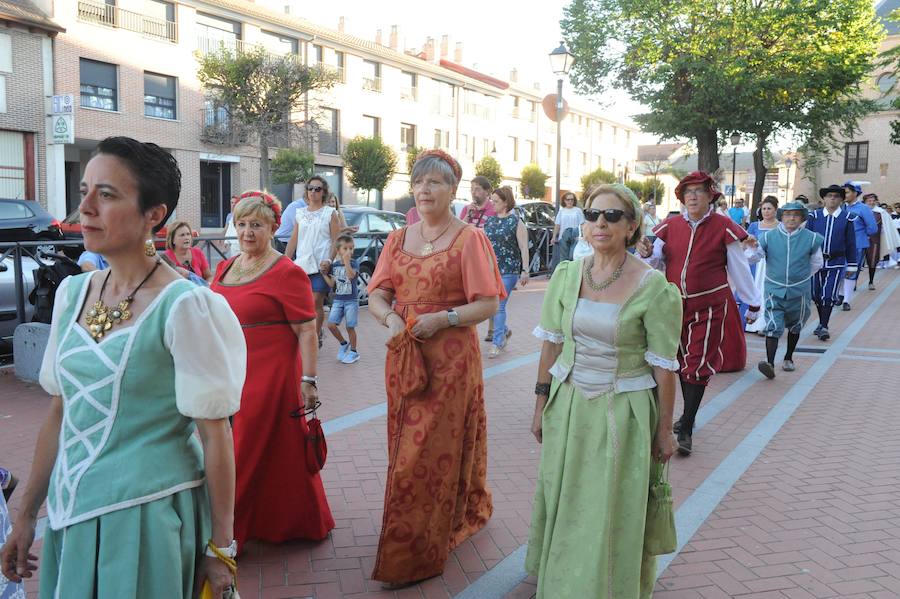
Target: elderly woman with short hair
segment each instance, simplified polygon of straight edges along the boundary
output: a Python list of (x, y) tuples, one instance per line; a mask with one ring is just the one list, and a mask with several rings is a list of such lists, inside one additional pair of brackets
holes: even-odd
[[(441, 574), (450, 550), (483, 527), (492, 514), (492, 500), (486, 484), (487, 447), (481, 355), (475, 325), (493, 315), (505, 293), (491, 245), (482, 231), (455, 218), (450, 208), (462, 173), (457, 161), (440, 150), (429, 150), (418, 157), (411, 174), (416, 207), (423, 220), (390, 234), (369, 285), (369, 309), (374, 318), (391, 332), (385, 369), (388, 404), (389, 449), (383, 522), (373, 576), (391, 589)], [(402, 360), (402, 344), (412, 348), (413, 360)]]
[(306, 422), (304, 418), (291, 418), (291, 411), (314, 408), (318, 399), (316, 371), (317, 353), (316, 313), (309, 278), (301, 268), (272, 248), (272, 239), (280, 221), (281, 207), (277, 199), (264, 192), (252, 191), (243, 194), (233, 213), (241, 254), (219, 264), (212, 288), (226, 299), (242, 325), (247, 347), (247, 369), (253, 372), (253, 381), (244, 386), (240, 409), (233, 421), (237, 479), (236, 483), (234, 533), (241, 551), (248, 539), (256, 539), (276, 543), (294, 539), (322, 540), (335, 525), (319, 474), (310, 474), (306, 467)]
[(655, 559), (645, 551), (644, 542), (651, 460), (666, 462), (676, 449), (672, 421), (682, 307), (678, 289), (628, 251), (642, 235), (640, 203), (625, 185), (602, 185), (587, 195), (585, 235), (593, 250), (591, 257), (560, 264), (551, 278), (535, 333), (543, 342), (535, 392), (536, 400), (532, 431), (542, 448), (526, 563), (526, 570), (537, 577), (537, 598), (575, 597), (645, 599), (651, 595), (655, 574)]

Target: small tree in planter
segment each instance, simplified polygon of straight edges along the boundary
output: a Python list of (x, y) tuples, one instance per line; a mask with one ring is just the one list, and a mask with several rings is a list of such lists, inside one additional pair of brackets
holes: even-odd
[(546, 183), (549, 176), (543, 172), (537, 164), (529, 164), (524, 167), (521, 173), (521, 184), (524, 196), (533, 199), (541, 199), (545, 197)]
[(502, 182), (503, 177), (502, 170), (498, 161), (494, 158), (492, 156), (486, 155), (475, 165), (475, 172), (476, 176), (485, 176), (494, 188), (499, 187)]
[(383, 191), (396, 172), (397, 162), (397, 156), (393, 149), (377, 137), (369, 138), (358, 136), (346, 145), (343, 155), (344, 162), (349, 174), (348, 179), (353, 187), (367, 191), (366, 205), (369, 205), (370, 193), (372, 189)]

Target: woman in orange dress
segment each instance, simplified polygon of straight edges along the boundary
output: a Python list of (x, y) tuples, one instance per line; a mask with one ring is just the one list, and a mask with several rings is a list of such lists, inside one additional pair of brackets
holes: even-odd
[(505, 291), (490, 242), (481, 230), (462, 222), (453, 215), (450, 205), (462, 173), (455, 159), (436, 149), (421, 154), (411, 171), (416, 207), (423, 220), (390, 234), (369, 285), (369, 312), (392, 333), (385, 367), (388, 402), (388, 463), (383, 520), (373, 578), (385, 583), (385, 588), (398, 588), (441, 574), (450, 550), (484, 526), (492, 513), (491, 495), (486, 485), (487, 445), (481, 355), (475, 325), (493, 315)]

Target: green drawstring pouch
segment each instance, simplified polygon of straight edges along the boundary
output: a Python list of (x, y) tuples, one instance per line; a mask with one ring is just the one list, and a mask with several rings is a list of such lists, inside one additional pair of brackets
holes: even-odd
[(677, 535), (675, 527), (672, 493), (671, 487), (668, 481), (668, 469), (667, 464), (659, 463), (651, 459), (650, 474), (650, 481), (644, 540), (644, 552), (650, 555), (662, 555), (674, 552), (677, 547)]

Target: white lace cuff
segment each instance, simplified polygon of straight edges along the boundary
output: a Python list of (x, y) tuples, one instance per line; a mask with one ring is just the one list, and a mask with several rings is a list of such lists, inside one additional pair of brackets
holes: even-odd
[(651, 366), (664, 368), (673, 371), (678, 371), (679, 367), (679, 364), (677, 360), (669, 360), (659, 356), (649, 351), (647, 351), (644, 356), (646, 362)]
[(563, 344), (565, 339), (563, 332), (548, 331), (539, 326), (536, 326), (532, 333), (536, 337), (545, 341), (548, 341), (555, 344)]

